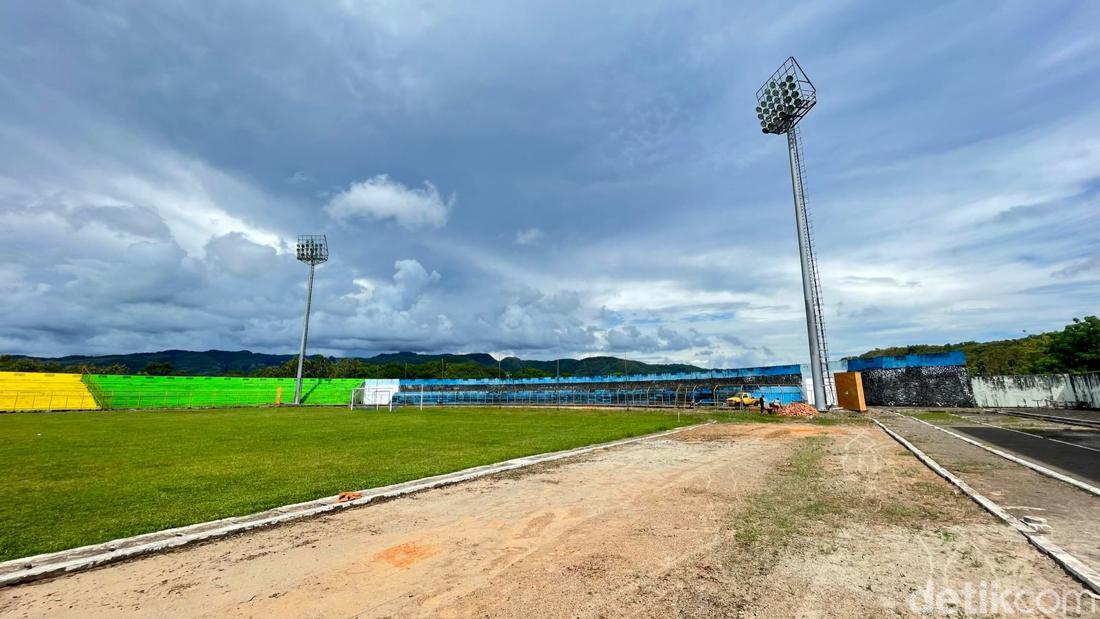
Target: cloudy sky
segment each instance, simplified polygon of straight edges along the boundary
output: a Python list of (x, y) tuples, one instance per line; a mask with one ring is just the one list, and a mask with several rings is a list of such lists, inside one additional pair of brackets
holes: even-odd
[(722, 367), (803, 361), (806, 342), (787, 156), (783, 138), (759, 133), (753, 92), (788, 55), (794, 54), (818, 87), (819, 103), (803, 123), (810, 203), (816, 228), (831, 349), (836, 356), (885, 345), (1007, 337), (1056, 328), (1100, 305), (1100, 2), (807, 2), (534, 2), (48, 2), (14, 0), (0, 7), (0, 352), (47, 355), (216, 348), (292, 353), (299, 337), (306, 271), (292, 256), (296, 233), (327, 233), (333, 260), (318, 269), (310, 343), (320, 353), (359, 354), (398, 350), (510, 353), (532, 358), (605, 353)]

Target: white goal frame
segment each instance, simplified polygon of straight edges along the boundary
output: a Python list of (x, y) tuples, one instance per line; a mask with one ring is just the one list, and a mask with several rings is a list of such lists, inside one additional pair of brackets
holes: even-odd
[(397, 406), (392, 396), (394, 395), (393, 390), (381, 389), (374, 387), (357, 387), (352, 390), (351, 396), (349, 402), (349, 410), (361, 409), (386, 410), (392, 412), (396, 410)]

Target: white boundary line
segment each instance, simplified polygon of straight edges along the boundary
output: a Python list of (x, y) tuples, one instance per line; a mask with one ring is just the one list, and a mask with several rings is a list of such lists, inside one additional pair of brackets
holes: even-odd
[(872, 421), (913, 454), (923, 463), (939, 475), (957, 487), (977, 503), (1025, 536), (1029, 542), (1057, 563), (1064, 569), (1087, 586), (1095, 593), (1100, 594), (1100, 574), (1084, 563), (1055, 544), (1044, 535), (1038, 533), (1031, 527), (1006, 511), (994, 502), (975, 490), (965, 482), (947, 470), (910, 442), (872, 417)]
[(1055, 471), (1033, 462), (984, 444), (971, 438), (911, 416), (895, 413), (921, 423), (980, 448), (1006, 459), (1029, 468), (1039, 473), (1069, 484), (1089, 493), (1100, 496), (1100, 489), (1087, 483)]
[[(949, 413), (968, 422), (976, 423), (990, 427), (1009, 431), (1066, 445), (1091, 451), (1100, 452), (1100, 449), (1095, 448), (1082, 445), (1033, 433), (1018, 429), (1000, 426), (976, 419), (965, 417), (956, 413), (953, 412)], [(1061, 423), (1059, 422), (1048, 422), (1051, 423)]]
[(245, 516), (233, 517), (154, 532), (66, 550), (7, 561), (0, 563), (0, 587), (33, 581), (83, 570), (199, 542), (215, 539), (263, 527), (267, 527), (338, 510), (445, 486), (534, 465), (563, 459), (591, 452), (667, 436), (714, 422), (705, 422), (655, 433), (562, 451), (527, 456), (388, 486), (363, 490), (361, 498), (338, 503), (336, 495), (296, 504), (288, 505)]

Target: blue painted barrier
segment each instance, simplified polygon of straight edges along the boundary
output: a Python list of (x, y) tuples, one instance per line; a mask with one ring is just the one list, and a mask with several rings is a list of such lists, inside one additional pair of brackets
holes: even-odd
[(966, 358), (965, 353), (958, 351), (944, 353), (916, 354), (850, 359), (847, 363), (847, 371), (861, 371), (879, 369), (890, 369), (916, 367), (966, 366)]

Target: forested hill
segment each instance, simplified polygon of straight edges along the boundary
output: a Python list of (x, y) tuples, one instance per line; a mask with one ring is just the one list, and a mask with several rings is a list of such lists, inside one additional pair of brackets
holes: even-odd
[[(651, 364), (614, 357), (594, 357), (585, 359), (531, 360), (509, 357), (499, 362), (487, 353), (456, 354), (422, 354), (409, 352), (379, 354), (368, 358), (330, 358), (310, 356), (305, 374), (322, 377), (421, 378), (480, 378), (496, 376), (499, 368), (502, 376), (555, 376), (559, 363), (561, 375), (588, 376), (628, 373), (662, 373), (699, 371), (705, 368), (684, 364)], [(167, 350), (157, 352), (110, 355), (43, 358), (0, 355), (0, 371), (77, 372), (125, 374), (138, 373), (169, 375), (221, 376), (228, 375), (282, 376), (295, 374), (297, 355), (214, 350), (202, 351)]]
[(862, 358), (881, 356), (959, 351), (966, 353), (968, 369), (972, 375), (1002, 375), (1048, 373), (1074, 373), (1100, 371), (1100, 317), (1088, 316), (1082, 319), (1076, 319), (1062, 330), (1026, 336), (1021, 338), (982, 342), (969, 341), (952, 344), (934, 345), (922, 344), (874, 349), (858, 356)]

